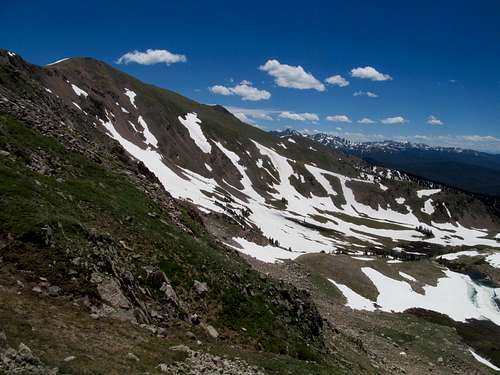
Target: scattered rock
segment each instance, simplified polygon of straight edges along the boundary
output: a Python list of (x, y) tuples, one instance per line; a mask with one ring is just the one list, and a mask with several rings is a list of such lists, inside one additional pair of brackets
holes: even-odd
[(190, 320), (193, 325), (197, 325), (201, 323), (201, 319), (199, 315), (195, 313), (190, 316)]
[(211, 337), (215, 339), (218, 338), (219, 334), (217, 330), (211, 325), (206, 325), (205, 328), (207, 332)]
[(130, 308), (130, 303), (124, 295), (117, 281), (113, 278), (107, 278), (102, 282), (98, 285), (97, 289), (99, 294), (102, 299), (114, 307), (126, 309)]
[(48, 289), (48, 295), (52, 297), (56, 297), (60, 295), (62, 291), (62, 289), (60, 287), (56, 286), (50, 286)]
[(153, 287), (158, 289), (162, 287), (164, 283), (166, 284), (170, 284), (170, 282), (166, 275), (163, 271), (157, 271), (151, 272), (148, 276), (148, 280), (150, 285)]
[(130, 352), (128, 353), (127, 353), (126, 357), (129, 361), (130, 360), (134, 361), (139, 362), (140, 360), (136, 355)]
[(194, 283), (194, 287), (197, 294), (202, 297), (205, 296), (208, 291), (208, 287), (206, 282), (202, 282), (195, 280)]
[(38, 293), (42, 293), (42, 289), (39, 285), (35, 285), (32, 289), (33, 292)]
[(76, 357), (74, 356), (69, 356), (65, 358), (64, 357), (64, 362), (70, 362), (76, 359)]
[(191, 350), (188, 346), (184, 345), (179, 345), (170, 347), (170, 350), (186, 352), (190, 352)]
[(166, 373), (169, 372), (169, 366), (165, 364), (162, 363), (157, 366), (159, 368), (160, 372)]
[[(174, 375), (197, 375), (202, 374), (235, 375), (264, 375), (263, 371), (256, 366), (251, 366), (244, 361), (238, 358), (232, 359), (226, 359), (207, 353), (195, 351), (183, 345), (179, 345), (180, 349), (188, 353), (188, 357), (186, 360), (173, 363), (169, 365), (165, 364), (160, 364), (156, 367), (163, 373), (168, 373)], [(177, 346), (170, 349), (176, 350)]]
[(177, 295), (175, 291), (171, 285), (164, 282), (160, 289), (161, 291), (165, 293), (165, 295), (170, 302), (177, 306), (179, 305), (179, 300)]
[(31, 350), (28, 346), (23, 343), (20, 343), (18, 349), (18, 355), (21, 359), (22, 360), (29, 363), (34, 363), (35, 361), (36, 363), (35, 358)]

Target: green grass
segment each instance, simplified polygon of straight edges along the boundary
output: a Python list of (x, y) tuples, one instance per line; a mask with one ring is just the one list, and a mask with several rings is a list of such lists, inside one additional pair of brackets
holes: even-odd
[[(3, 251), (4, 259), (49, 280), (74, 293), (96, 295), (92, 285), (82, 282), (74, 288), (69, 285), (68, 268), (77, 268), (70, 263), (74, 257), (91, 255), (96, 262), (100, 259), (88, 237), (94, 232), (108, 245), (118, 249), (122, 260), (133, 273), (141, 275), (143, 265), (157, 265), (164, 270), (181, 296), (204, 310), (204, 317), (220, 330), (231, 329), (238, 332), (235, 341), (258, 345), (268, 351), (290, 354), (300, 359), (317, 359), (323, 344), (320, 336), (312, 332), (312, 326), (307, 319), (299, 318), (292, 306), (282, 303), (283, 298), (277, 295), (279, 304), (272, 304), (274, 297), (271, 282), (265, 281), (231, 250), (222, 249), (210, 239), (196, 215), (185, 207), (181, 207), (181, 220), (194, 234), (186, 233), (170, 222), (168, 212), (148, 197), (122, 173), (119, 163), (110, 158), (99, 165), (74, 152), (69, 151), (52, 139), (41, 135), (9, 117), (0, 115), (0, 149), (9, 150), (11, 156), (3, 158), (0, 168), (0, 233), (16, 238)], [(204, 307), (192, 299), (193, 280), (208, 282), (209, 290)], [(35, 157), (54, 167), (50, 176), (38, 174), (27, 167)], [(133, 250), (123, 249), (119, 244), (121, 240)], [(77, 269), (81, 274), (85, 269)]]

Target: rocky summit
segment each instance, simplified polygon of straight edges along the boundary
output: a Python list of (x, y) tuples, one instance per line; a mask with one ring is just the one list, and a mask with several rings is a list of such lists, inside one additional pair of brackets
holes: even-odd
[[(448, 184), (370, 161), (348, 150), (347, 142), (303, 135), (297, 132), (267, 132), (241, 121), (221, 105), (203, 105), (176, 93), (143, 82), (93, 58), (70, 58), (45, 66), (35, 66), (11, 51), (0, 49), (0, 373), (13, 374), (403, 374), (487, 374), (500, 367), (500, 212), (495, 197), (470, 193)], [(331, 147), (334, 140), (343, 147)]]

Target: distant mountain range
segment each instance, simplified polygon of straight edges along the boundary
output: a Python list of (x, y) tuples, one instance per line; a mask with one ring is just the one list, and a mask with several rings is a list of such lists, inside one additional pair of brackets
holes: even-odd
[[(425, 144), (393, 141), (388, 141), (355, 143), (343, 138), (322, 133), (302, 135), (331, 148), (359, 157), (369, 162), (389, 168), (394, 168), (416, 176), (471, 192), (493, 196), (500, 196), (500, 155), (452, 147), (433, 147)], [(296, 130), (287, 130), (281, 135), (298, 135)]]

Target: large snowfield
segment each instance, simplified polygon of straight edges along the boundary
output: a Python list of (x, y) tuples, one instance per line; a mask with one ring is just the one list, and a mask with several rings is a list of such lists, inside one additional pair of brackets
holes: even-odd
[[(292, 259), (304, 253), (325, 251), (332, 252), (336, 247), (346, 245), (344, 237), (352, 237), (368, 245), (382, 246), (380, 239), (387, 238), (396, 241), (424, 241), (444, 245), (476, 245), (499, 246), (495, 240), (486, 238), (487, 232), (462, 226), (458, 223), (433, 224), (430, 228), (435, 236), (431, 238), (424, 238), (421, 233), (415, 230), (416, 226), (430, 227), (418, 219), (408, 205), (406, 214), (389, 208), (374, 208), (356, 201), (354, 192), (347, 184), (354, 182), (374, 184), (381, 190), (386, 190), (375, 181), (375, 176), (370, 176), (365, 180), (352, 178), (308, 164), (304, 165), (330, 197), (302, 196), (290, 182), (290, 178), (297, 175), (292, 166), (294, 161), (282, 156), (278, 151), (253, 141), (259, 153), (252, 156), (259, 168), (264, 169), (262, 158), (268, 159), (280, 177), (270, 187), (270, 195), (276, 199), (285, 198), (288, 202), (286, 210), (279, 210), (266, 203), (266, 199), (256, 191), (237, 153), (228, 149), (221, 143), (208, 139), (203, 132), (202, 122), (194, 112), (178, 117), (179, 125), (185, 127), (197, 149), (204, 154), (210, 155), (215, 145), (226, 156), (242, 176), (241, 183), (243, 188), (239, 189), (247, 198), (243, 199), (233, 195), (232, 209), (243, 211), (250, 208), (251, 213), (247, 220), (260, 228), (265, 236), (277, 240), (281, 247), (260, 246), (237, 237), (233, 239), (245, 253), (264, 261), (271, 262), (281, 259)], [(219, 189), (225, 190), (230, 194), (226, 182), (201, 176), (195, 172), (166, 165), (158, 148), (158, 142), (141, 116), (137, 119), (143, 130), (144, 148), (138, 146), (121, 135), (115, 128), (112, 115), (107, 117), (102, 123), (111, 137), (118, 141), (132, 156), (141, 161), (158, 177), (166, 190), (176, 198), (185, 199), (197, 204), (204, 212), (224, 212), (215, 202), (225, 203)], [(342, 219), (334, 213), (346, 214), (356, 219), (370, 218), (373, 222), (396, 224), (402, 229), (382, 229)], [(422, 210), (430, 215), (434, 210), (430, 196), (440, 192), (438, 188), (417, 191), (418, 198), (426, 199)], [(298, 223), (303, 222), (336, 231), (343, 236), (329, 237), (310, 227)], [(133, 106), (137, 108), (136, 101), (137, 94), (128, 88), (123, 90)], [(340, 181), (341, 191), (336, 191), (325, 176), (336, 177)], [(342, 195), (347, 202), (340, 207), (336, 206), (330, 196)], [(398, 198), (394, 205), (403, 204), (405, 198)], [(327, 220), (317, 221), (313, 215), (320, 215)], [(238, 151), (249, 153), (248, 149)], [(263, 172), (271, 174), (266, 168)]]

